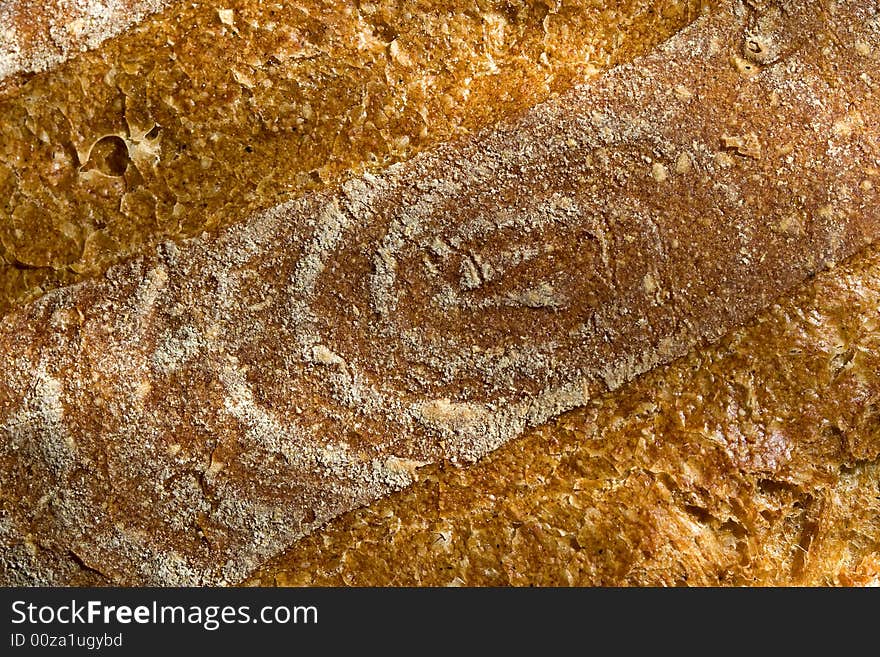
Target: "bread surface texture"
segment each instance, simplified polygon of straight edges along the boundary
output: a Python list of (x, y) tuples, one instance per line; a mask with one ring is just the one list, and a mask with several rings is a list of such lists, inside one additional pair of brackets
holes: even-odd
[(762, 9), (732, 2), (647, 56), (487, 130), (440, 147), (382, 173), (352, 178), (339, 188), (287, 202), (232, 228), (113, 267), (105, 278), (57, 290), (5, 318), (0, 325), (0, 355), (10, 364), (0, 380), (0, 465), (4, 472), (4, 582), (57, 584), (86, 568), (118, 584), (186, 584), (236, 582), (270, 556), (336, 515), (412, 483), (419, 468), (431, 462), (472, 462), (521, 433), (729, 330), (812, 274), (866, 246), (877, 235), (877, 109), (872, 85), (879, 65), (858, 44), (876, 42), (875, 14), (862, 3), (840, 3), (834, 16), (812, 3), (786, 2)]
[(880, 314), (880, 251), (873, 246), (837, 268), (821, 273), (799, 293), (770, 307), (745, 326), (667, 366), (663, 366), (507, 444), (470, 468), (438, 466), (421, 470), (414, 486), (344, 515), (302, 540), (247, 579), (247, 585), (342, 586), (871, 586), (880, 585), (880, 433), (878, 429)]
[(46, 70), (65, 61), (80, 52), (95, 48), (108, 39), (122, 32), (144, 18), (169, 6), (175, 0), (5, 0), (0, 6), (0, 93), (8, 86), (22, 83), (14, 78)]
[(0, 94), (0, 313), (54, 288), (103, 273), (110, 264), (153, 248), (162, 240), (192, 237), (236, 222), (310, 190), (325, 188), (363, 171), (375, 171), (463, 133), (498, 122), (603, 69), (649, 50), (698, 15), (699, 1), (664, 3), (660, 12), (654, 0), (572, 0), (549, 7), (544, 2), (495, 0), (476, 4), (470, 0), (359, 3), (352, 0), (308, 0), (280, 4), (261, 0), (176, 3), (102, 46)]

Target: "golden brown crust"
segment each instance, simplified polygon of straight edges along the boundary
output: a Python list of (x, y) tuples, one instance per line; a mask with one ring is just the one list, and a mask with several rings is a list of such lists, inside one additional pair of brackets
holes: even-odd
[[(354, 169), (408, 157), (452, 134), (490, 123), (543, 99), (591, 71), (646, 50), (698, 14), (702, 2), (665, 3), (660, 13), (648, 2), (617, 2), (611, 10), (594, 1), (569, 2), (548, 8), (538, 3), (442, 3), (408, 3), (405, 20), (393, 1), (361, 6), (346, 2), (304, 3), (272, 15), (273, 30), (263, 29), (269, 9), (258, 0), (223, 3), (186, 3), (144, 22), (141, 28), (16, 89), (6, 88), (6, 100), (0, 104), (0, 171), (10, 174), (0, 186), (0, 212), (7, 212), (0, 230), (0, 255), (12, 264), (0, 266), (0, 308), (101, 269), (116, 258), (160, 237), (193, 234), (217, 223), (229, 223), (274, 198), (278, 191), (325, 185)], [(252, 103), (230, 107), (224, 94), (192, 103), (191, 89), (178, 87), (181, 72), (192, 79), (192, 89), (223, 87), (231, 70), (253, 82), (246, 89), (237, 78), (234, 87), (251, 96)], [(93, 584), (103, 579), (71, 551), (64, 574), (56, 573), (56, 580)], [(266, 125), (299, 117), (308, 105), (315, 120), (305, 121), (295, 135), (264, 130), (254, 136), (248, 128), (257, 119)], [(298, 157), (280, 168), (273, 153), (295, 149)], [(239, 154), (247, 150), (247, 178), (238, 182)], [(420, 94), (419, 80), (431, 78), (431, 95)], [(188, 221), (179, 223), (165, 215), (171, 207)], [(349, 125), (346, 141), (337, 140), (338, 125)], [(232, 12), (224, 22), (216, 10), (221, 4)], [(156, 221), (140, 212), (155, 205)], [(112, 178), (119, 164), (127, 168), (124, 177)], [(111, 148), (124, 141), (129, 157)], [(299, 36), (293, 44), (283, 37), (289, 33)], [(153, 129), (161, 138), (142, 139)], [(43, 27), (47, 16), (35, 13)], [(201, 138), (220, 133), (221, 140)]]
[[(876, 190), (864, 182), (876, 174), (877, 107), (872, 98), (877, 62), (858, 53), (859, 39), (877, 40), (863, 6), (842, 3), (833, 18), (806, 2), (785, 2), (782, 10), (756, 16), (737, 2), (671, 40), (660, 51), (495, 128), (374, 176), (354, 178), (337, 193), (321, 193), (285, 204), (238, 228), (114, 268), (106, 279), (54, 292), (0, 324), (0, 350), (10, 366), (0, 383), (5, 509), (6, 581), (54, 581), (53, 566), (69, 554), (120, 583), (232, 582), (289, 542), (339, 513), (408, 483), (424, 461), (476, 459), (522, 431), (683, 353), (699, 340), (714, 339), (809, 274), (852, 253), (878, 235)], [(756, 30), (770, 54), (760, 63), (739, 57)]]
[(55, 287), (100, 274), (113, 262), (153, 247), (163, 239), (182, 238), (228, 225), (310, 189), (323, 188), (361, 170), (377, 170), (456, 135), (496, 122), (538, 102), (591, 73), (647, 51), (686, 23), (701, 3), (694, 0), (664, 3), (664, 13), (653, 12), (654, 0), (622, 0), (603, 12), (604, 0), (570, 0), (554, 8), (529, 0), (494, 0), (476, 5), (470, 0), (425, 0), (407, 3), (403, 12), (397, 0), (363, 3), (352, 0), (306, 0), (285, 3), (283, 12), (265, 0), (179, 3), (135, 29), (0, 97), (0, 314)]
[[(5, 0), (0, 6), (0, 93), (8, 84), (17, 85), (23, 75), (47, 70), (80, 52), (91, 49), (142, 20), (147, 16), (168, 7), (174, 0)], [(20, 79), (10, 81), (16, 75)]]
[(877, 585), (880, 581), (880, 435), (878, 431), (880, 391), (880, 249), (874, 247), (832, 270), (712, 346), (702, 348), (509, 443), (470, 468), (437, 467), (421, 471), (416, 485), (335, 520), (262, 568), (245, 583), (252, 585), (640, 585)]

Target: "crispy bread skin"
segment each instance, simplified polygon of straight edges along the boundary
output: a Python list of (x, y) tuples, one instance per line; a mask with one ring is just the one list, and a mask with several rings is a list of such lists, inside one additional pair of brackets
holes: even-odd
[[(548, 7), (541, 2), (407, 2), (405, 12), (392, 0), (365, 5), (349, 2), (287, 3), (285, 12), (261, 0), (228, 2), (175, 3), (172, 9), (144, 21), (142, 27), (48, 73), (7, 78), (0, 88), (0, 313), (53, 287), (101, 272), (107, 264), (167, 237), (181, 237), (239, 219), (254, 209), (308, 189), (327, 186), (361, 168), (378, 169), (448, 138), (500, 120), (599, 70), (648, 50), (713, 4), (704, 0), (674, 2), (573, 0)], [(57, 580), (85, 584), (108, 582), (71, 552), (55, 566)], [(45, 29), (60, 12), (35, 12), (18, 23)], [(21, 3), (5, 5), (7, 11), (23, 12)], [(297, 131), (276, 130), (292, 121)], [(225, 93), (200, 94), (206, 88)]]
[(541, 585), (662, 586), (879, 585), (880, 576), (880, 250), (873, 246), (838, 268), (821, 273), (803, 291), (761, 313), (751, 324), (648, 374), (510, 443), (470, 468), (437, 467), (421, 470), (416, 485), (341, 517), (301, 541), (246, 580), (248, 585)]
[(551, 6), (534, 0), (443, 0), (359, 2), (352, 0), (303, 0), (279, 4), (262, 0), (177, 3), (123, 35), (0, 96), (0, 313), (56, 287), (102, 273), (109, 265), (170, 238), (179, 239), (230, 224), (312, 189), (324, 188), (362, 170), (378, 170), (458, 134), (489, 125), (541, 101), (598, 71), (647, 51), (687, 23), (707, 1), (691, 0), (658, 3), (654, 0), (571, 0)]
[[(53, 292), (0, 323), (0, 355), (10, 364), (0, 380), (0, 422), (4, 487), (5, 582), (62, 582), (76, 561), (119, 583), (223, 583), (237, 580), (279, 549), (340, 513), (412, 482), (415, 470), (427, 462), (475, 460), (523, 431), (724, 333), (818, 269), (844, 258), (877, 237), (877, 110), (872, 85), (879, 67), (860, 44), (876, 44), (876, 29), (863, 3), (840, 3), (833, 15), (808, 2), (787, 2), (758, 11), (735, 2), (676, 36), (655, 53), (493, 128), (372, 176), (355, 177), (339, 189), (288, 202), (237, 227), (115, 267), (104, 278)], [(832, 31), (836, 39), (827, 45), (814, 36)]]
[(19, 84), (30, 74), (46, 70), (85, 50), (92, 49), (152, 14), (172, 4), (173, 0), (5, 0), (0, 6), (0, 91)]

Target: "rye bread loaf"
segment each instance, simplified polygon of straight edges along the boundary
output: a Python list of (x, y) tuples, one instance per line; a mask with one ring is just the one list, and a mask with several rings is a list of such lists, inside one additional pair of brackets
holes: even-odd
[[(865, 8), (842, 4), (835, 15), (792, 1), (762, 12), (735, 3), (670, 41), (660, 51), (494, 129), (373, 177), (356, 178), (336, 193), (316, 194), (275, 209), (238, 228), (114, 268), (105, 280), (62, 289), (4, 320), (0, 348), (11, 364), (0, 385), (5, 477), (19, 503), (9, 509), (2, 536), (9, 544), (6, 581), (49, 581), (65, 574), (64, 559), (79, 561), (122, 583), (216, 582), (237, 579), (269, 554), (329, 517), (411, 480), (413, 468), (429, 460), (473, 460), (523, 430), (729, 329), (818, 268), (844, 257), (875, 238), (876, 110), (870, 99), (877, 61), (862, 55), (860, 44), (875, 37)], [(824, 49), (806, 36), (825, 29), (831, 19), (838, 41)]]

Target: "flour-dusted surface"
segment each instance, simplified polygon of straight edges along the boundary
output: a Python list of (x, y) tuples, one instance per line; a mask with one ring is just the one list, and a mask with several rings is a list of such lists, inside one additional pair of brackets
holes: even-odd
[(569, 0), (551, 9), (540, 0), (486, 0), (476, 9), (473, 0), (417, 0), (402, 13), (399, 0), (288, 0), (280, 12), (275, 0), (206, 0), (175, 4), (96, 48), (41, 74), (11, 78), (0, 84), (0, 316), (48, 291), (103, 274), (110, 265), (155, 249), (159, 243), (213, 232), (312, 190), (326, 189), (364, 171), (376, 172), (456, 136), (494, 124), (615, 65), (652, 50), (718, 0), (666, 0), (661, 16), (655, 11), (657, 0), (616, 0), (608, 11), (606, 0)]
[(4, 79), (19, 74), (40, 72), (64, 61), (80, 52), (94, 48), (150, 15), (171, 5), (174, 0), (4, 0), (0, 5), (0, 90)]
[(440, 464), (419, 470), (417, 484), (338, 517), (259, 569), (247, 585), (338, 586), (777, 586), (880, 585), (880, 348), (880, 244), (876, 243), (767, 308), (717, 342), (697, 349), (516, 438), (468, 468)]
[[(687, 30), (655, 53), (486, 133), (394, 167), (386, 175), (357, 178), (335, 193), (319, 193), (279, 207), (215, 238), (195, 240), (113, 269), (105, 278), (54, 292), (0, 323), (0, 356), (9, 363), (0, 380), (0, 427), (2, 441), (4, 582), (64, 583), (85, 566), (120, 584), (235, 582), (256, 565), (329, 518), (409, 483), (422, 462), (473, 460), (537, 424), (725, 332), (814, 272), (872, 242), (880, 230), (877, 206), (878, 30), (876, 3), (840, 3), (831, 15), (806, 2), (783, 2), (758, 13), (738, 3)], [(830, 21), (837, 41), (827, 46), (810, 36), (827, 30)]]

